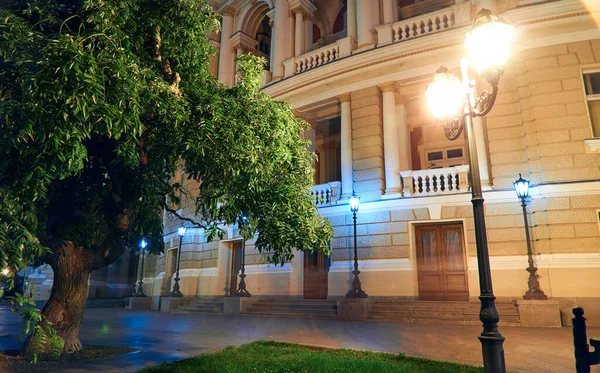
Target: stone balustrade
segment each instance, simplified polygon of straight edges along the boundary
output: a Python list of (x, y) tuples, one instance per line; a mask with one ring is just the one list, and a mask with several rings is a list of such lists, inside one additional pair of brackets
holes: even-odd
[(419, 170), (415, 171), (411, 170), (400, 172), (404, 197), (415, 196), (446, 195), (466, 192), (470, 190), (470, 186), (468, 180), (469, 165), (462, 165), (453, 167), (435, 169)]
[(352, 37), (345, 37), (334, 42), (296, 57), (293, 57), (283, 61), (286, 78), (332, 62), (351, 55), (353, 49), (355, 49), (356, 43)]
[(313, 187), (310, 193), (312, 199), (317, 206), (324, 206), (335, 205), (340, 200), (341, 196), (341, 182), (337, 181), (326, 183), (313, 186)]
[(412, 39), (452, 29), (456, 27), (464, 26), (470, 24), (469, 8), (459, 5), (455, 5), (433, 12), (405, 19), (392, 23), (376, 26), (378, 41), (378, 46), (401, 42)]

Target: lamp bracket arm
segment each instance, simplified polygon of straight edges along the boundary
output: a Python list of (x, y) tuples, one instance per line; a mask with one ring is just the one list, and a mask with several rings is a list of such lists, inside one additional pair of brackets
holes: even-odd
[(490, 112), (493, 107), (497, 97), (498, 91), (498, 83), (493, 81), (492, 86), (492, 90), (491, 94), (486, 90), (483, 91), (476, 100), (473, 108), (472, 109), (472, 115), (478, 117), (482, 117), (486, 115)]

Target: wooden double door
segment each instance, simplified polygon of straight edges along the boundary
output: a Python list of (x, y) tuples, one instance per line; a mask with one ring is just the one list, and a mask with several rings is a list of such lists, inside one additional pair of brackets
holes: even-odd
[(416, 246), (419, 295), (419, 300), (450, 301), (461, 301), (469, 299), (468, 286), (468, 276), (464, 246), (463, 228), (462, 224), (448, 224), (444, 225), (429, 225), (416, 227)]
[(312, 253), (306, 252), (304, 254), (304, 299), (326, 299), (328, 292), (328, 282), (329, 258), (325, 256), (322, 252), (316, 252)]

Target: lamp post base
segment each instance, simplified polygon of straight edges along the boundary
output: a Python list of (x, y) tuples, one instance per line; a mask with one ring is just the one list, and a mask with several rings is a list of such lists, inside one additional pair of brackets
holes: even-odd
[(237, 297), (251, 297), (251, 293), (247, 292), (245, 280), (246, 275), (242, 273), (240, 276), (241, 279), (240, 282), (238, 289), (232, 296)]
[(354, 277), (352, 285), (352, 289), (346, 294), (346, 298), (349, 299), (363, 298), (367, 298), (369, 296), (362, 290), (361, 285), (361, 283), (359, 277), (360, 272), (358, 269), (354, 269), (352, 273), (353, 273)]
[[(526, 270), (530, 273), (528, 281), (528, 291), (523, 295), (523, 299), (530, 300), (546, 300), (548, 299), (544, 292), (540, 288), (537, 272), (538, 268), (531, 265)], [(532, 264), (531, 254), (530, 252), (530, 261)]]
[(173, 289), (169, 294), (170, 297), (183, 297), (183, 295), (180, 290), (179, 283), (179, 277), (178, 277), (174, 279), (175, 281), (175, 285), (174, 283)]

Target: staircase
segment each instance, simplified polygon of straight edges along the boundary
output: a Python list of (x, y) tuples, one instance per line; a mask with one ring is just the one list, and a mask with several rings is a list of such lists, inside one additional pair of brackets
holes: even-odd
[(172, 313), (192, 313), (213, 314), (217, 314), (222, 315), (224, 311), (224, 302), (222, 298), (218, 298), (210, 299), (202, 298), (196, 297), (198, 298), (192, 298), (192, 300), (170, 311)]
[[(427, 301), (405, 301), (383, 300), (376, 300), (369, 303), (366, 317), (367, 321), (411, 322), (416, 323), (429, 323), (450, 324), (473, 325), (481, 325), (479, 318), (480, 303), (476, 302), (444, 301), (445, 302)], [(500, 317), (499, 326), (519, 326), (520, 323), (518, 311), (515, 305), (510, 302), (495, 303)]]
[(242, 314), (247, 315), (272, 317), (293, 318), (326, 319), (337, 319), (337, 302), (317, 299), (296, 299), (292, 300), (274, 299), (260, 299), (244, 310), (242, 310)]

